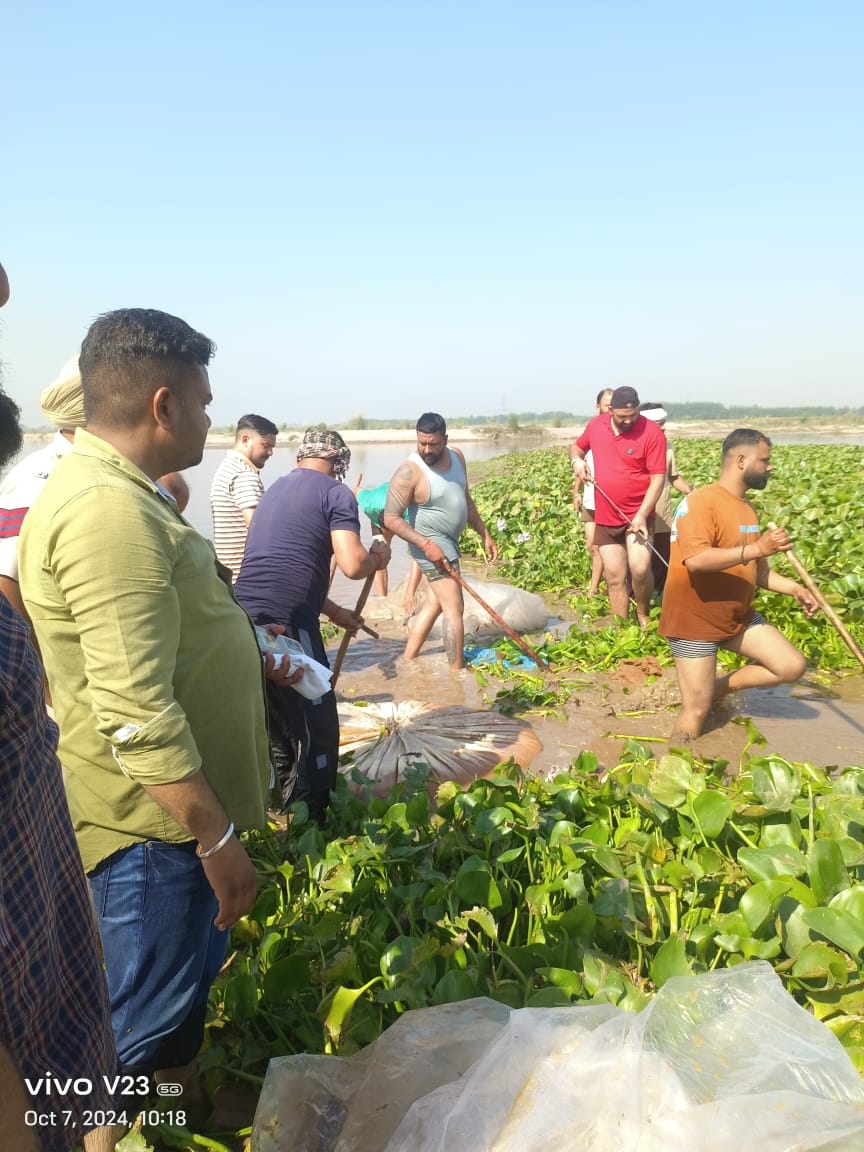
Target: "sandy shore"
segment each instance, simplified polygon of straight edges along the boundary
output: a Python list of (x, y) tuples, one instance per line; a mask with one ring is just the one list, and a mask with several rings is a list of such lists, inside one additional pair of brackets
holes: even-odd
[[(538, 449), (548, 443), (569, 443), (581, 434), (586, 424), (581, 423), (568, 426), (554, 427), (527, 425), (516, 432), (480, 426), (460, 428), (452, 427), (447, 431), (450, 442), (486, 442), (505, 445), (518, 441), (523, 447), (526, 441), (536, 440)], [(841, 422), (836, 420), (794, 419), (768, 417), (755, 420), (753, 424), (768, 435), (814, 434), (820, 437), (864, 435), (864, 423)], [(742, 422), (719, 421), (668, 421), (666, 425), (667, 434), (674, 437), (705, 437), (721, 439)], [(414, 443), (415, 431), (409, 428), (339, 430), (349, 445), (373, 444)], [(208, 436), (208, 446), (223, 446), (233, 444), (233, 434), (215, 432)], [(303, 429), (281, 431), (277, 443), (284, 445), (299, 442), (303, 434)]]
[[(451, 428), (448, 433), (450, 442), (487, 442), (500, 445), (505, 452), (509, 443), (519, 442), (523, 448), (526, 441), (535, 440), (538, 448), (550, 443), (570, 443), (581, 433), (586, 424), (580, 423), (568, 426), (554, 427), (527, 425), (516, 432), (483, 426)], [(767, 417), (754, 419), (753, 424), (768, 435), (814, 435), (822, 438), (837, 437), (841, 442), (845, 436), (864, 435), (864, 423), (798, 418)], [(349, 446), (376, 444), (412, 444), (416, 437), (412, 428), (389, 428), (385, 429), (339, 429)], [(731, 421), (667, 421), (666, 433), (673, 437), (703, 437), (722, 439), (737, 424)], [(235, 441), (232, 431), (213, 431), (207, 437), (207, 447), (228, 447)], [(300, 442), (304, 429), (289, 429), (279, 432), (278, 442), (281, 447)], [(54, 433), (47, 431), (25, 432), (25, 439), (29, 441), (49, 440)]]

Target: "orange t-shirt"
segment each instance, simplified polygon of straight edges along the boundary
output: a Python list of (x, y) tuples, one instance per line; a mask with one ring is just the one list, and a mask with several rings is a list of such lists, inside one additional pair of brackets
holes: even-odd
[(735, 565), (722, 571), (702, 573), (688, 571), (684, 561), (708, 548), (737, 548), (756, 541), (760, 534), (756, 510), (748, 500), (735, 496), (717, 483), (696, 490), (682, 499), (676, 512), (671, 538), (669, 571), (664, 591), (659, 626), (660, 634), (682, 639), (724, 641), (739, 633), (751, 619), (757, 568), (756, 561)]

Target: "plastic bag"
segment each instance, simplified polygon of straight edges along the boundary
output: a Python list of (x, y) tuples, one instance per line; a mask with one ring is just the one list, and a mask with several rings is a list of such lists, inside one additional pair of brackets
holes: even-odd
[(252, 1152), (486, 1152), (727, 1152), (864, 1152), (864, 1084), (834, 1034), (791, 999), (768, 963), (754, 962), (706, 974), (670, 980), (643, 1011), (633, 1015), (611, 1005), (510, 1010), (484, 999), (407, 1013), (371, 1046), (352, 1059), (300, 1056), (271, 1061), (253, 1128)]
[[(506, 584), (466, 580), (501, 618), (510, 629), (521, 634), (541, 631), (545, 628), (548, 618), (548, 609), (540, 596)], [(501, 635), (503, 630), (469, 593), (463, 589), (463, 623), (466, 636), (492, 636)], [(436, 636), (440, 631), (441, 623), (439, 619), (432, 630), (431, 635)]]
[(284, 635), (274, 635), (261, 626), (255, 625), (255, 631), (259, 648), (262, 652), (270, 652), (274, 657), (276, 668), (280, 667), (286, 656), (290, 661), (292, 668), (303, 667), (303, 675), (297, 683), (289, 686), (307, 699), (315, 700), (329, 692), (331, 687), (332, 671), (327, 667), (305, 653), (299, 642)]

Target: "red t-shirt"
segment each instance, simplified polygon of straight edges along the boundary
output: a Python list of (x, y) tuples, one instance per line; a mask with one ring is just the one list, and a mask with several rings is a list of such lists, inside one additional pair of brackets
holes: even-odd
[[(592, 419), (575, 443), (584, 451), (592, 450), (594, 464), (593, 473), (596, 484), (595, 520), (598, 525), (619, 526), (629, 522), (639, 510), (653, 475), (666, 475), (666, 436), (659, 426), (640, 415), (632, 428), (617, 434), (613, 426), (611, 414), (606, 413)], [(614, 509), (613, 502), (624, 515)]]

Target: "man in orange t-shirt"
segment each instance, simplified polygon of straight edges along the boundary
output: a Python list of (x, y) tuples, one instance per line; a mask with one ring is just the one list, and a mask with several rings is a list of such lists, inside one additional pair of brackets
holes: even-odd
[[(771, 473), (770, 440), (754, 429), (735, 429), (724, 441), (721, 473), (718, 482), (692, 492), (680, 502), (673, 525), (669, 568), (658, 631), (668, 638), (673, 653), (682, 706), (669, 738), (687, 742), (699, 736), (713, 701), (733, 690), (795, 682), (807, 668), (804, 656), (751, 605), (756, 586), (793, 596), (810, 617), (818, 608), (815, 599), (804, 586), (771, 570), (766, 557), (792, 548), (786, 529), (776, 527), (760, 535), (756, 508), (744, 497), (748, 489), (764, 489)], [(737, 653), (751, 662), (716, 680), (716, 653), (720, 646)]]

